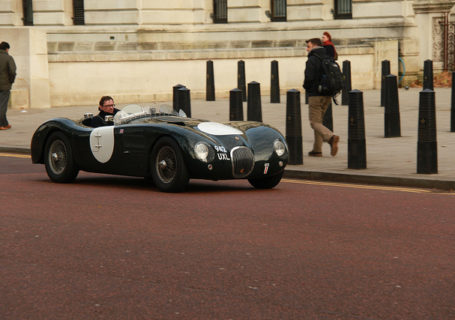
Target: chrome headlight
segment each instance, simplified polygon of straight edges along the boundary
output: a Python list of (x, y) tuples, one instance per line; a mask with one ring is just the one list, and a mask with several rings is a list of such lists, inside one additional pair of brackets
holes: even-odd
[(276, 154), (281, 157), (286, 151), (286, 147), (284, 143), (280, 140), (279, 141), (278, 139), (274, 141), (273, 147)]
[(199, 142), (195, 145), (194, 150), (197, 158), (204, 162), (206, 162), (208, 161), (209, 151), (209, 146), (206, 144), (202, 142)]

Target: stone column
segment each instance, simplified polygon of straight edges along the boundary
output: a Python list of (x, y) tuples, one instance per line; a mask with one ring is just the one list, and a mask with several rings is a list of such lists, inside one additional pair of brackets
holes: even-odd
[(0, 26), (23, 26), (23, 14), (22, 1), (0, 1), (0, 15), (1, 17), (0, 22)]
[(381, 41), (374, 41), (375, 58), (376, 56), (375, 63), (375, 71), (374, 88), (381, 88), (381, 69), (382, 69), (381, 65), (383, 60), (387, 60), (390, 61), (390, 70), (391, 74), (398, 75), (398, 40), (385, 40)]
[(50, 108), (50, 97), (49, 74), (47, 50), (47, 37), (45, 32), (36, 29), (32, 27), (23, 27), (21, 28), (6, 28), (2, 29), (2, 41), (8, 42), (11, 47), (8, 53), (14, 58), (17, 68), (17, 76), (11, 92), (11, 99), (10, 103), (12, 108)]
[(73, 25), (72, 17), (73, 13), (72, 5), (72, 1), (66, 0), (48, 0), (46, 1), (33, 1), (34, 21), (34, 26), (43, 25), (47, 26), (50, 25)]

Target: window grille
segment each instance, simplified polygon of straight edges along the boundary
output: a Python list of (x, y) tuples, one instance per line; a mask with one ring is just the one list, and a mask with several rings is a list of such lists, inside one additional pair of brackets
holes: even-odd
[(227, 0), (214, 0), (213, 4), (214, 12), (213, 17), (214, 23), (227, 23)]
[(85, 24), (84, 7), (84, 0), (73, 0), (73, 15), (74, 13), (73, 21), (74, 25), (83, 25)]
[(32, 0), (23, 0), (23, 17), (24, 25), (27, 26), (33, 26), (33, 9)]
[(335, 19), (352, 19), (352, 0), (334, 0), (335, 2), (335, 10), (334, 15)]
[(274, 21), (286, 21), (287, 7), (287, 5), (286, 0), (271, 0), (271, 20)]

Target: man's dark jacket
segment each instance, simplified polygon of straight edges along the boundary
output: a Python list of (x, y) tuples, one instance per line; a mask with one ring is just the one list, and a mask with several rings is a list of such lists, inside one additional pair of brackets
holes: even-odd
[(309, 96), (321, 96), (318, 90), (318, 86), (320, 85), (323, 72), (321, 59), (316, 56), (317, 55), (324, 58), (327, 54), (325, 47), (315, 47), (310, 51), (308, 55), (308, 59), (306, 63), (304, 83), (303, 86), (307, 92)]
[(6, 51), (7, 50), (0, 50), (0, 91), (7, 91), (11, 90), (11, 88), (16, 76), (16, 66), (14, 60)]
[(112, 123), (108, 123), (105, 121), (105, 117), (109, 115), (114, 115), (120, 110), (115, 108), (114, 107), (114, 112), (113, 114), (107, 113), (101, 110), (100, 110), (99, 114), (91, 118), (90, 126), (95, 128), (97, 127), (109, 125), (112, 125)]

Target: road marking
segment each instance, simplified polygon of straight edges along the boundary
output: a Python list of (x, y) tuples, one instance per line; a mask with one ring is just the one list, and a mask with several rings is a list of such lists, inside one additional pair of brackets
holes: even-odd
[(3, 157), (7, 157), (24, 158), (31, 158), (31, 156), (30, 155), (20, 154), (4, 153), (0, 153), (0, 156)]
[(455, 192), (443, 191), (437, 191), (425, 189), (411, 188), (388, 186), (365, 185), (359, 184), (340, 183), (332, 182), (326, 182), (306, 180), (302, 180), (282, 179), (282, 182), (315, 185), (329, 186), (340, 187), (352, 188), (363, 189), (379, 190), (388, 191), (396, 191), (414, 193), (434, 193), (450, 195), (455, 196)]

